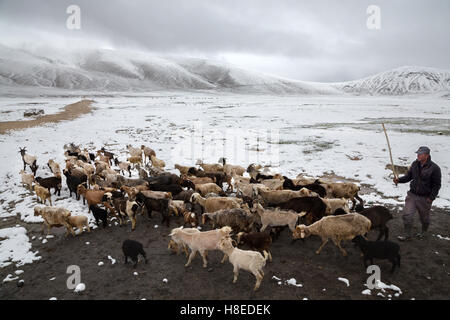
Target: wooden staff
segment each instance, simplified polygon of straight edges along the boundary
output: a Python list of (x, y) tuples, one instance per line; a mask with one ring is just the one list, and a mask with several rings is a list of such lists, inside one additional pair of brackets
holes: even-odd
[[(382, 125), (386, 138), (389, 152), (390, 156), (391, 163), (393, 172), (395, 178), (398, 179), (398, 175), (397, 175), (393, 160), (390, 144), (387, 133), (383, 122)], [(397, 183), (396, 184), (397, 186)]]

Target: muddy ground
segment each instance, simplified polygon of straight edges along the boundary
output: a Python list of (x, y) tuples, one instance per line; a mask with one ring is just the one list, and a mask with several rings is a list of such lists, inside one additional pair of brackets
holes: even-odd
[[(51, 233), (56, 236), (43, 245), (41, 237), (41, 224), (26, 224), (13, 217), (1, 222), (0, 228), (21, 224), (27, 228), (29, 238), (36, 237), (32, 242), (32, 251), (39, 250), (41, 260), (17, 268), (13, 265), (0, 269), (0, 280), (18, 269), (25, 271), (19, 277), (25, 281), (23, 287), (18, 287), (17, 280), (0, 284), (0, 299), (48, 299), (54, 296), (58, 299), (161, 299), (165, 300), (184, 299), (276, 299), (387, 299), (390, 293), (393, 299), (449, 299), (450, 261), (449, 241), (436, 236), (449, 236), (449, 211), (433, 207), (430, 235), (426, 240), (415, 240), (401, 244), (401, 267), (393, 274), (389, 273), (391, 265), (388, 261), (374, 260), (381, 268), (381, 281), (387, 284), (394, 284), (402, 289), (402, 294), (398, 297), (394, 296), (395, 291), (387, 290), (384, 298), (376, 295), (379, 291), (373, 291), (371, 296), (362, 295), (367, 277), (359, 252), (351, 243), (346, 243), (347, 257), (341, 256), (337, 248), (329, 241), (319, 256), (314, 253), (320, 244), (320, 238), (313, 236), (304, 242), (298, 241), (292, 244), (290, 231), (286, 228), (272, 246), (273, 262), (267, 263), (264, 269), (265, 275), (259, 291), (254, 294), (252, 290), (255, 280), (252, 274), (241, 270), (237, 283), (232, 285), (233, 267), (229, 262), (221, 264), (222, 253), (213, 250), (208, 256), (209, 266), (204, 270), (200, 256), (196, 257), (190, 267), (185, 268), (186, 256), (168, 253), (167, 247), (169, 230), (181, 224), (181, 218), (173, 218), (170, 228), (160, 225), (160, 215), (156, 212), (151, 220), (139, 215), (136, 231), (132, 232), (130, 222), (125, 228), (113, 225), (104, 229), (101, 227), (73, 238), (64, 236), (65, 230), (61, 228), (54, 228)], [(125, 265), (121, 248), (122, 241), (128, 238), (142, 242), (149, 260), (148, 265), (140, 261), (135, 270), (131, 264)], [(66, 281), (69, 276), (66, 272), (68, 265), (78, 265), (81, 269), (81, 282), (87, 286), (83, 293), (75, 293), (67, 288)], [(401, 207), (390, 207), (395, 218), (389, 222), (391, 238), (397, 242), (396, 237), (402, 231)], [(285, 281), (293, 277), (302, 287), (286, 285)], [(375, 240), (378, 231), (370, 231), (369, 238)], [(349, 287), (337, 277), (347, 278), (350, 283)], [(416, 230), (419, 226), (418, 216), (415, 218)], [(108, 257), (116, 258), (116, 263), (112, 264)], [(273, 275), (281, 279), (281, 285), (275, 280)], [(101, 260), (105, 265), (99, 266)]]
[(75, 103), (65, 106), (63, 111), (58, 113), (54, 114), (39, 116), (35, 119), (31, 120), (9, 121), (4, 121), (0, 122), (0, 134), (3, 134), (9, 131), (14, 130), (20, 130), (24, 129), (43, 125), (49, 123), (56, 123), (62, 121), (72, 120), (84, 114), (86, 114), (92, 111), (91, 104), (94, 101), (90, 100), (82, 100)]

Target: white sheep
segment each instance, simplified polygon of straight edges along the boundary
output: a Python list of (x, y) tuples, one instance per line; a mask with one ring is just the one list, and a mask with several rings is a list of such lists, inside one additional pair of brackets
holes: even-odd
[(264, 258), (259, 252), (250, 250), (243, 250), (233, 247), (231, 238), (227, 237), (221, 240), (219, 244), (219, 249), (225, 253), (225, 257), (228, 256), (230, 262), (233, 266), (233, 272), (234, 274), (233, 283), (236, 283), (239, 273), (239, 269), (243, 269), (248, 271), (252, 273), (256, 278), (256, 282), (253, 290), (255, 291), (259, 289), (262, 280), (264, 276), (263, 268), (265, 265), (269, 255), (264, 249)]
[(143, 145), (141, 145), (141, 150), (143, 150), (144, 156), (144, 161), (147, 162), (147, 157), (149, 161), (150, 159), (151, 155), (156, 156), (156, 154), (154, 150), (150, 148)]
[[(208, 250), (218, 250), (218, 245), (220, 241), (223, 237), (229, 236), (231, 232), (231, 228), (227, 226), (220, 229), (217, 229), (203, 232), (193, 233), (183, 231), (182, 227), (173, 229), (169, 236), (176, 241), (180, 241), (187, 245), (191, 250), (188, 261), (185, 265), (185, 267), (188, 267), (198, 251), (201, 255), (203, 259), (203, 267), (206, 268), (207, 264), (206, 254)], [(222, 264), (226, 258), (226, 253), (222, 261)]]
[(132, 145), (127, 145), (126, 147), (129, 152), (131, 157), (138, 157), (142, 158), (142, 154), (143, 150), (141, 148), (137, 148), (130, 146)]
[(291, 231), (294, 232), (297, 221), (299, 217), (306, 215), (306, 212), (298, 213), (294, 211), (290, 210), (289, 211), (277, 209), (273, 210), (264, 209), (259, 203), (255, 203), (254, 208), (258, 214), (261, 218), (261, 222), (262, 226), (259, 232), (263, 232), (266, 228), (268, 226), (274, 227), (279, 226), (288, 226)]
[(195, 165), (199, 165), (205, 172), (223, 172), (223, 166), (220, 164), (209, 164), (203, 163), (203, 161), (202, 160), (198, 160)]
[(174, 168), (179, 170), (181, 176), (182, 175), (187, 175), (190, 168), (189, 166), (184, 166), (177, 164), (176, 165), (175, 163)]
[(303, 188), (297, 191), (289, 190), (269, 190), (267, 191), (261, 188), (258, 188), (258, 195), (260, 195), (263, 200), (267, 203), (274, 204), (278, 204), (286, 202), (293, 198), (309, 196), (311, 194), (309, 190), (305, 188)]
[(26, 185), (29, 190), (32, 191), (32, 185), (35, 180), (33, 175), (32, 174), (28, 174), (23, 170), (20, 171), (21, 177), (21, 179), (22, 185)]
[[(67, 219), (68, 223), (72, 226), (70, 227), (78, 228), (80, 231), (80, 233), (83, 232), (83, 228), (86, 227), (88, 232), (90, 232), (90, 228), (88, 223), (88, 219), (87, 216), (81, 215), (77, 216), (68, 216)], [(68, 235), (69, 231), (68, 229), (66, 235)]]
[(50, 169), (51, 170), (55, 177), (61, 177), (61, 171), (60, 166), (57, 162), (52, 159), (49, 159), (47, 164)]
[(153, 167), (156, 167), (161, 169), (165, 167), (166, 165), (164, 161), (160, 159), (159, 160), (156, 156), (152, 155), (150, 157), (151, 162)]
[(44, 227), (47, 226), (47, 235), (48, 235), (52, 227), (58, 227), (65, 226), (67, 229), (67, 235), (69, 231), (75, 236), (74, 232), (68, 220), (71, 214), (69, 210), (59, 207), (50, 207), (46, 206), (44, 207), (40, 207), (36, 206), (34, 209), (34, 216), (41, 216), (44, 220), (43, 228), (42, 229), (42, 234), (44, 231)]
[(196, 228), (188, 228), (181, 227), (173, 229), (172, 230), (171, 235), (172, 233), (171, 239), (169, 242), (168, 249), (173, 250), (171, 251), (176, 251), (177, 255), (179, 255), (179, 249), (182, 248), (186, 255), (187, 258), (189, 254), (187, 247), (187, 244), (181, 238), (176, 235), (178, 235), (178, 231), (174, 232), (174, 230), (181, 229), (185, 232), (190, 233), (199, 233), (200, 231)]
[(327, 206), (326, 211), (326, 215), (330, 215), (334, 213), (338, 208), (342, 208), (345, 212), (349, 213), (350, 211), (348, 204), (348, 200), (344, 198), (338, 199), (332, 198), (334, 199), (321, 198), (321, 199), (326, 205)]
[(34, 190), (36, 194), (37, 198), (39, 202), (45, 204), (47, 199), (49, 200), (50, 204), (51, 207), (52, 205), (51, 198), (51, 194), (49, 190), (49, 189), (46, 188), (41, 186), (37, 183), (34, 186)]
[(212, 193), (219, 194), (223, 193), (223, 189), (219, 187), (216, 183), (206, 183), (204, 184), (196, 184), (195, 187), (195, 192), (197, 192), (201, 194), (203, 196), (207, 195), (208, 193)]
[(223, 209), (241, 208), (240, 207), (242, 203), (242, 199), (236, 198), (218, 197), (204, 198), (198, 193), (193, 193), (190, 199), (190, 203), (199, 203), (203, 207), (205, 212), (214, 212)]
[(327, 216), (308, 226), (302, 224), (298, 226), (293, 234), (294, 239), (298, 238), (302, 239), (311, 235), (316, 235), (320, 236), (322, 240), (322, 244), (316, 252), (319, 255), (324, 245), (331, 239), (335, 245), (339, 248), (344, 257), (347, 255), (346, 251), (340, 245), (341, 241), (346, 240), (352, 240), (355, 236), (364, 235), (371, 229), (371, 221), (363, 215), (356, 213), (349, 213), (349, 214), (334, 216)]

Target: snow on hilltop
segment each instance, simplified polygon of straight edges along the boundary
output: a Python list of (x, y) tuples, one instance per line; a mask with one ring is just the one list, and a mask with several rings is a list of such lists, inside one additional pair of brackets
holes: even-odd
[(223, 63), (201, 59), (196, 59), (164, 57), (138, 52), (98, 49), (88, 49), (67, 51), (51, 49), (37, 49), (33, 50), (15, 49), (0, 45), (0, 85), (9, 86), (21, 86), (44, 87), (77, 90), (104, 91), (142, 91), (164, 89), (199, 90), (214, 90), (244, 93), (337, 94), (338, 90), (327, 84), (291, 80), (265, 74), (250, 71)]
[(380, 73), (363, 79), (332, 84), (337, 88), (348, 93), (365, 94), (400, 95), (415, 93), (450, 92), (450, 71), (425, 67), (405, 66)]
[(87, 91), (126, 92), (130, 91), (139, 92), (164, 89), (187, 90), (213, 90), (223, 92), (280, 94), (377, 94), (398, 95), (414, 93), (450, 92), (450, 73), (444, 70), (416, 67), (404, 67), (385, 72), (360, 80), (337, 83), (321, 83), (293, 80), (248, 70), (221, 62), (196, 58), (162, 57), (141, 52), (103, 49), (84, 49), (68, 50), (39, 47), (24, 49), (8, 47), (0, 44), (0, 85), (5, 89), (23, 90), (35, 87)]

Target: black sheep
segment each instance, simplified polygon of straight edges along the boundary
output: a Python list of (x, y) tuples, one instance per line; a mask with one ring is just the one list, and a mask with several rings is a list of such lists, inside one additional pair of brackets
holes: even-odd
[(382, 206), (375, 206), (358, 212), (368, 218), (371, 222), (371, 230), (378, 228), (380, 232), (379, 233), (377, 240), (380, 240), (384, 234), (384, 240), (387, 240), (389, 236), (389, 229), (386, 225), (387, 222), (393, 218), (392, 214), (390, 212), (386, 207)]
[(151, 218), (152, 211), (155, 210), (160, 212), (162, 216), (162, 219), (161, 224), (163, 224), (165, 220), (168, 228), (170, 224), (169, 202), (169, 198), (159, 198), (159, 199), (147, 197), (143, 194), (140, 191), (136, 196), (136, 200), (135, 200), (140, 206), (145, 205), (148, 215), (149, 218)]
[(88, 176), (84, 175), (80, 178), (75, 176), (70, 175), (69, 171), (65, 170), (63, 170), (63, 173), (66, 177), (66, 181), (70, 194), (70, 198), (72, 194), (73, 191), (76, 195), (76, 199), (78, 200), (80, 199), (80, 195), (77, 192), (78, 185), (82, 184), (83, 183), (87, 184), (87, 177)]
[(401, 257), (399, 253), (399, 245), (391, 241), (367, 241), (364, 237), (360, 236), (356, 236), (352, 241), (360, 248), (364, 256), (364, 264), (367, 269), (367, 260), (370, 260), (371, 264), (373, 264), (373, 258), (384, 259), (388, 259), (392, 263), (392, 267), (390, 272), (393, 273), (396, 266), (400, 267), (400, 261)]
[(293, 198), (286, 202), (279, 204), (268, 204), (269, 207), (278, 207), (282, 209), (289, 210), (293, 210), (298, 213), (307, 212), (305, 216), (300, 219), (306, 220), (304, 224), (308, 225), (321, 219), (325, 214), (326, 208), (326, 204), (318, 197), (299, 197), (297, 198)]
[(150, 184), (149, 187), (150, 190), (154, 191), (158, 191), (171, 192), (172, 195), (175, 196), (179, 194), (179, 193), (183, 191), (182, 187), (180, 185), (174, 184), (167, 185), (163, 184)]
[(123, 252), (125, 257), (125, 263), (128, 263), (128, 258), (132, 258), (131, 259), (134, 263), (134, 268), (136, 268), (138, 261), (138, 255), (140, 254), (144, 257), (145, 263), (147, 265), (147, 261), (146, 254), (141, 243), (137, 241), (126, 239), (128, 240), (124, 240), (122, 247)]
[(90, 205), (89, 208), (92, 212), (96, 221), (97, 226), (99, 225), (99, 221), (100, 219), (103, 223), (103, 227), (106, 227), (107, 225), (107, 210), (97, 207), (99, 206), (94, 205)]
[(326, 189), (322, 186), (321, 185), (316, 183), (303, 185), (295, 185), (292, 180), (284, 176), (283, 175), (284, 180), (283, 185), (283, 189), (286, 189), (296, 191), (300, 190), (303, 188), (305, 188), (318, 194), (320, 197), (324, 198), (326, 195)]

